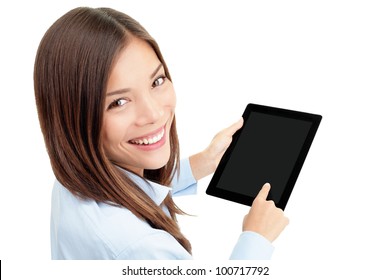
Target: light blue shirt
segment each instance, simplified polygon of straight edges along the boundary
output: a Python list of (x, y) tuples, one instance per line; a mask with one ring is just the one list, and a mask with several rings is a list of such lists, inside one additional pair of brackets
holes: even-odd
[[(146, 222), (138, 218), (130, 211), (122, 207), (117, 207), (87, 199), (81, 199), (71, 193), (56, 180), (54, 186), (52, 194), (51, 225), (51, 249), (52, 259), (124, 259), (128, 260), (135, 259), (177, 259), (184, 260), (193, 258), (180, 244), (175, 238), (165, 231), (153, 228)], [(161, 204), (170, 191), (175, 195), (196, 194), (197, 183), (192, 174), (188, 158), (181, 161), (180, 170), (180, 176), (175, 178), (171, 188), (151, 182), (147, 183), (132, 173), (126, 172), (137, 183), (142, 190), (146, 192), (157, 205)], [(274, 249), (269, 241), (255, 232), (244, 232), (239, 236), (229, 259), (270, 259)], [(163, 210), (168, 214), (164, 206)]]

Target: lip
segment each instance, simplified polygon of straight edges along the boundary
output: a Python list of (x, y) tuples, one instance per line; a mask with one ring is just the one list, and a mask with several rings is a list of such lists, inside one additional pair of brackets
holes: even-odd
[[(128, 141), (128, 143), (138, 149), (145, 151), (150, 151), (155, 150), (161, 147), (165, 144), (166, 140), (166, 124), (158, 129), (155, 130), (149, 133), (132, 139)], [(164, 132), (162, 137), (158, 142), (151, 144), (146, 144), (148, 145), (143, 144), (139, 144), (133, 143), (130, 141), (134, 141), (146, 139), (150, 139), (159, 135), (163, 130)]]

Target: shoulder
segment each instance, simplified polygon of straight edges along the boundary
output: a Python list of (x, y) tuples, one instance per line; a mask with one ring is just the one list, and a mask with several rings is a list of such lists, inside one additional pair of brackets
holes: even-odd
[(127, 259), (150, 260), (179, 260), (192, 259), (192, 256), (177, 242), (175, 238), (165, 231), (154, 229), (154, 230), (145, 235), (141, 238), (127, 247), (121, 252), (117, 255), (116, 259)]
[(135, 216), (132, 212), (127, 209), (115, 206), (105, 203), (98, 203), (95, 201), (82, 199), (72, 194), (58, 182), (56, 182), (53, 189), (52, 202), (52, 221), (51, 225), (52, 245), (52, 252), (55, 258), (76, 259), (173, 259), (178, 258), (182, 259), (191, 257), (183, 247), (168, 233), (164, 231), (152, 228), (149, 224)]
[(53, 255), (60, 255), (60, 258), (83, 259), (114, 259), (126, 248), (131, 248), (133, 244), (137, 244), (143, 238), (153, 233), (153, 229), (144, 221), (139, 219), (131, 212), (124, 208), (98, 202), (88, 199), (82, 199), (74, 195), (70, 192), (56, 180), (53, 190), (52, 197), (51, 224), (52, 248)]

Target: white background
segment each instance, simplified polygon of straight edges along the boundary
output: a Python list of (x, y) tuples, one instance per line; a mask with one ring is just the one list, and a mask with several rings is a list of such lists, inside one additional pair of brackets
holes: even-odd
[[(37, 278), (36, 273), (60, 279), (78, 274), (115, 279), (119, 275), (121, 265), (85, 263), (84, 273), (80, 264), (50, 262), (49, 224), (51, 187), (54, 179), (45, 149), (36, 113), (32, 77), (36, 49), (45, 31), (59, 17), (76, 6), (108, 6), (124, 12), (138, 20), (158, 42), (170, 69), (178, 98), (177, 111), (178, 128), (182, 155), (188, 156), (205, 148), (215, 134), (239, 118), (248, 102), (322, 114), (323, 119), (285, 212), (291, 223), (274, 244), (276, 249), (271, 263), (273, 279), (284, 279), (288, 276), (317, 279), (365, 277), (372, 279), (389, 279), (390, 241), (389, 211), (390, 134), (389, 130), (390, 56), (390, 8), (386, 1), (234, 1), (61, 1), (7, 1), (1, 8), (0, 26), (1, 32), (1, 109), (0, 254), (3, 275), (10, 279)], [(248, 211), (247, 207), (204, 195), (211, 176), (199, 182), (199, 196), (176, 199), (179, 206), (193, 216), (180, 218), (181, 227), (193, 245), (194, 257), (199, 265), (216, 262), (228, 265), (227, 259), (240, 232), (242, 217)]]

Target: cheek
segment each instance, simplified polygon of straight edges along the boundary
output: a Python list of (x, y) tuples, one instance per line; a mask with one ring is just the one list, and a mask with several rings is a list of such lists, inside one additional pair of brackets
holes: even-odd
[(173, 93), (172, 96), (173, 94), (172, 99), (172, 107), (175, 108), (176, 106), (176, 95), (174, 90), (173, 89)]
[(122, 131), (125, 131), (122, 126), (120, 121), (116, 120), (112, 117), (106, 117), (103, 123), (102, 130), (102, 138), (103, 146), (107, 153), (111, 149), (119, 144), (122, 139), (123, 139), (124, 135), (121, 134)]
[(108, 126), (105, 126), (105, 124), (102, 128), (102, 136), (101, 136), (103, 147), (104, 150), (107, 155), (110, 155), (110, 151), (109, 151), (112, 144), (111, 136), (108, 130), (107, 129)]
[(164, 95), (164, 100), (163, 100), (165, 107), (167, 107), (173, 110), (175, 109), (176, 105), (176, 96), (175, 91), (172, 84), (170, 82), (170, 85), (167, 90), (165, 94)]

